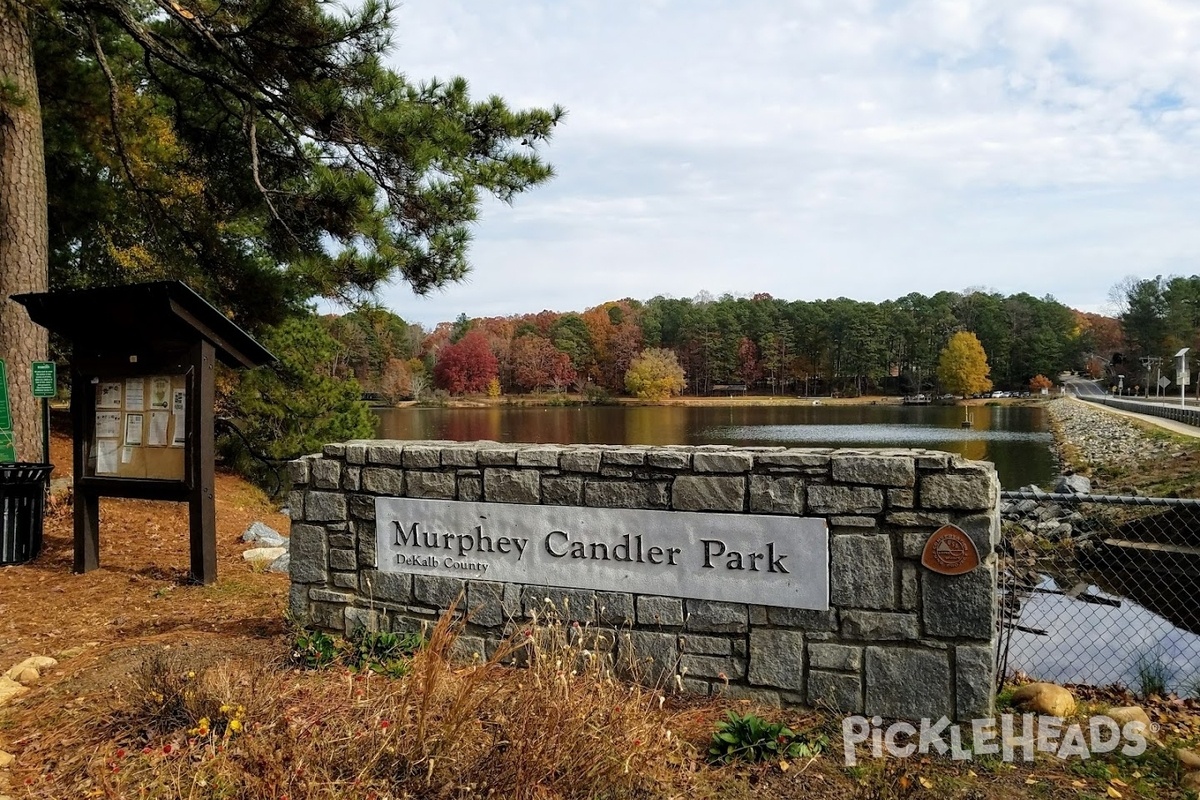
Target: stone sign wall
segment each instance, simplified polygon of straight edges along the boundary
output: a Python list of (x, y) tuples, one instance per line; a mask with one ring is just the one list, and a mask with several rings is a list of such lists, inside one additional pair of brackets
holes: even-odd
[[(291, 615), (304, 624), (348, 634), (356, 628), (420, 631), (462, 595), (471, 614), (462, 642), (466, 650), (491, 654), (509, 630), (549, 604), (570, 621), (609, 634), (616, 656), (654, 665), (651, 678), (695, 693), (751, 696), (772, 703), (809, 705), (890, 718), (971, 719), (992, 713), (996, 637), (994, 548), (999, 539), (998, 484), (993, 467), (940, 452), (915, 450), (865, 451), (767, 448), (504, 445), (493, 443), (358, 441), (325, 446), (323, 453), (292, 462)], [(721, 529), (722, 515), (796, 516), (796, 537), (824, 529), (827, 540), (814, 557), (828, 558), (828, 602), (823, 610), (791, 607), (784, 594), (753, 604), (646, 593), (646, 582), (585, 589), (465, 578), (457, 567), (403, 570), (417, 559), (387, 551), (378, 565), (377, 544), (400, 530), (392, 497), (447, 501), (484, 519), (491, 503), (539, 507), (525, 515), (496, 515), (529, 520), (529, 535), (559, 554), (568, 538), (546, 538), (555, 519), (587, 520), (587, 509), (630, 509), (698, 513)], [(928, 538), (948, 524), (968, 535), (983, 563), (965, 575), (941, 575), (921, 565)], [(786, 527), (772, 536), (777, 567)], [(404, 542), (423, 531), (405, 517)], [(420, 503), (423, 525), (438, 527)]]

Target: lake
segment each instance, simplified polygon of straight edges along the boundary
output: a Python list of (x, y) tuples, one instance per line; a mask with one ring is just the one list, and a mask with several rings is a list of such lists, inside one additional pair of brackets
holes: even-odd
[(970, 459), (994, 462), (1005, 490), (1027, 485), (1047, 486), (1055, 477), (1056, 463), (1050, 449), (1052, 441), (1044, 408), (1036, 406), (971, 406), (971, 427), (962, 427), (964, 408), (948, 406), (850, 405), (796, 406), (724, 406), (720, 407), (634, 406), (440, 408), (375, 409), (379, 417), (378, 436), (387, 439), (605, 444), (718, 444), (808, 447), (915, 447), (953, 452)]

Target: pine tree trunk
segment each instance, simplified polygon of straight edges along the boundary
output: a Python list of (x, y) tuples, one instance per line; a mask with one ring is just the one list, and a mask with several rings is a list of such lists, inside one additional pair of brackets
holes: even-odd
[(31, 392), (31, 361), (45, 359), (47, 350), (47, 332), (30, 321), (23, 307), (8, 299), (14, 294), (47, 290), (48, 251), (47, 203), (43, 138), (35, 68), (27, 14), (17, 0), (0, 0), (0, 359), (6, 361), (17, 458), (24, 461), (42, 461), (40, 405)]

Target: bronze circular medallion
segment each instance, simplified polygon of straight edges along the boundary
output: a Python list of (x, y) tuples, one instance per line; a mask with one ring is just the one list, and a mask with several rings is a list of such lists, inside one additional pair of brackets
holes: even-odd
[(945, 525), (933, 534), (926, 543), (921, 561), (927, 569), (944, 575), (960, 575), (972, 571), (980, 564), (980, 557), (972, 540), (963, 530), (953, 525)]

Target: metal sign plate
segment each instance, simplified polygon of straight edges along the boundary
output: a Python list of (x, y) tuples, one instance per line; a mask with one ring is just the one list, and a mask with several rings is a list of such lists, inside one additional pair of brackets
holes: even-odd
[(829, 551), (826, 521), (822, 518), (525, 505), (396, 498), (376, 498), (376, 549), (378, 570), (458, 578), (712, 600), (819, 610), (829, 609)]
[(12, 429), (11, 413), (8, 392), (6, 365), (3, 359), (0, 359), (0, 429)]
[(52, 398), (56, 396), (57, 390), (56, 363), (52, 362), (34, 361), (31, 366), (32, 374), (32, 393), (35, 398)]
[(9, 401), (6, 368), (4, 360), (0, 359), (0, 462), (15, 462), (16, 458), (12, 430), (11, 411)]

